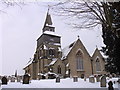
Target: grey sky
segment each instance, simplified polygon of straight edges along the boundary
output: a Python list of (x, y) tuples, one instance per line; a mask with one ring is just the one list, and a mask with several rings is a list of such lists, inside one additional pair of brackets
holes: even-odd
[[(25, 65), (29, 60), (29, 58), (32, 58), (34, 54), (36, 47), (36, 41), (38, 37), (42, 34), (42, 28), (45, 20), (46, 14), (48, 7), (47, 8), (47, 3), (42, 3), (42, 2), (38, 4), (33, 4), (33, 3), (23, 6), (22, 5), (22, 10), (19, 6), (9, 7), (3, 11), (7, 12), (5, 13), (1, 13), (0, 16), (0, 25), (1, 33), (0, 31), (1, 36), (0, 41), (0, 47), (2, 47), (1, 53), (0, 51), (0, 56), (2, 64), (2, 70), (2, 74), (9, 74), (7, 75), (14, 74), (16, 69), (20, 75), (22, 72), (22, 70)], [(72, 30), (74, 29), (65, 24), (67, 22), (69, 22), (69, 20), (65, 19), (64, 21), (63, 17), (53, 15), (51, 11), (50, 13), (51, 13), (52, 20), (54, 24), (57, 35), (58, 34), (62, 36), (61, 43), (62, 41), (62, 48), (68, 45), (74, 41), (77, 40), (77, 36), (79, 35), (81, 40), (87, 49), (90, 54), (92, 54), (97, 46), (100, 47), (103, 45), (101, 35), (100, 27), (97, 27), (93, 30)]]

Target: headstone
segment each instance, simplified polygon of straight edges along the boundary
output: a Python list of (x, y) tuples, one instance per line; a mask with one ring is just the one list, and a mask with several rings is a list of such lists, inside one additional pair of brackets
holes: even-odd
[(2, 84), (1, 79), (0, 78), (0, 88)]
[(110, 73), (109, 78), (112, 78), (112, 75)]
[(118, 79), (118, 84), (120, 84), (120, 79)]
[(47, 79), (49, 78), (48, 74), (44, 77)]
[(89, 82), (94, 83), (95, 83), (95, 81), (94, 76), (90, 76), (89, 78)]
[(112, 81), (109, 81), (108, 84), (108, 90), (114, 90)]
[(116, 77), (116, 74), (114, 73), (112, 73), (112, 77)]
[(100, 82), (100, 76), (98, 76), (100, 75), (96, 76), (96, 81), (99, 82)]
[(73, 82), (78, 82), (78, 77), (76, 76), (73, 77)]
[(11, 82), (15, 82), (15, 77), (11, 77)]
[(60, 77), (56, 77), (56, 83), (60, 83)]
[(86, 81), (86, 77), (84, 77), (84, 81)]
[(7, 79), (6, 77), (2, 77), (2, 85), (7, 85), (8, 80)]
[(102, 87), (106, 87), (106, 76), (102, 76), (100, 82), (100, 86)]
[(21, 82), (21, 78), (19, 77), (17, 77), (17, 82)]
[(23, 84), (29, 84), (30, 78), (31, 77), (27, 74), (26, 73), (23, 77)]
[(113, 81), (114, 85), (116, 82), (117, 81)]

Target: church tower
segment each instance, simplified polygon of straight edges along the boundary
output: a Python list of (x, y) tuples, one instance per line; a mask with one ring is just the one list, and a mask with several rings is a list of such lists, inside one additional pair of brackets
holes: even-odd
[(33, 79), (34, 79), (38, 78), (35, 76), (38, 76), (41, 72), (42, 74), (44, 73), (48, 73), (46, 72), (50, 71), (49, 64), (55, 59), (61, 58), (62, 54), (61, 49), (61, 37), (55, 34), (55, 27), (53, 27), (51, 16), (48, 11), (47, 13), (44, 25), (42, 30), (42, 34), (37, 40), (37, 46), (36, 51), (34, 55), (33, 64)]

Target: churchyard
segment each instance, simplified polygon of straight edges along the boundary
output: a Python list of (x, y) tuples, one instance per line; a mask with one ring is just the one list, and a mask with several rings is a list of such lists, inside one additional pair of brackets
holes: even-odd
[[(91, 76), (88, 78), (79, 78), (76, 76), (72, 78), (64, 78), (66, 79), (58, 77), (57, 77), (54, 79), (46, 79), (34, 80), (30, 80), (30, 76), (29, 75), (25, 75), (23, 76), (19, 76), (15, 77), (11, 76), (5, 77), (5, 76), (0, 78), (1, 79), (0, 82), (0, 86), (3, 90), (5, 90), (3, 89), (8, 90), (4, 88), (87, 88), (85, 89), (89, 88), (93, 89), (98, 88), (102, 90), (104, 88), (106, 90), (108, 90), (108, 86), (109, 87), (113, 86), (112, 87), (116, 89), (114, 90), (119, 90), (120, 88), (120, 79), (118, 77), (114, 77), (98, 76)], [(109, 82), (109, 86), (108, 84)], [(113, 82), (110, 82), (111, 81)]]

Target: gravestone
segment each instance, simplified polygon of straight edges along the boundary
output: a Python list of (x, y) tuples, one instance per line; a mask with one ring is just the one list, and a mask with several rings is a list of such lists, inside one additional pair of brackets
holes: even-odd
[(112, 81), (109, 81), (108, 84), (108, 90), (114, 90)]
[(94, 83), (95, 83), (95, 81), (94, 76), (90, 76), (89, 78), (89, 82)]
[(99, 82), (100, 82), (100, 76), (98, 76), (100, 75), (96, 76), (96, 81)]
[(17, 82), (21, 82), (21, 78), (19, 77), (17, 77)]
[(60, 77), (56, 77), (56, 83), (60, 83)]
[(86, 81), (86, 77), (84, 77), (84, 81)]
[(114, 73), (112, 73), (112, 77), (116, 77), (116, 74)]
[(112, 75), (110, 73), (109, 78), (112, 78)]
[(100, 86), (102, 87), (106, 87), (106, 76), (102, 76), (100, 82)]
[(73, 77), (73, 82), (78, 82), (78, 77), (76, 76)]
[(49, 79), (48, 73), (45, 77), (47, 79)]
[(2, 84), (1, 80), (0, 79), (0, 88)]
[(11, 77), (11, 82), (15, 82), (15, 77)]
[(116, 82), (117, 81), (113, 81), (114, 85)]
[(29, 84), (30, 78), (31, 77), (27, 74), (26, 73), (23, 77), (23, 84)]
[(118, 84), (120, 84), (120, 79), (118, 79)]
[(7, 85), (8, 80), (7, 79), (6, 77), (2, 77), (2, 85)]

